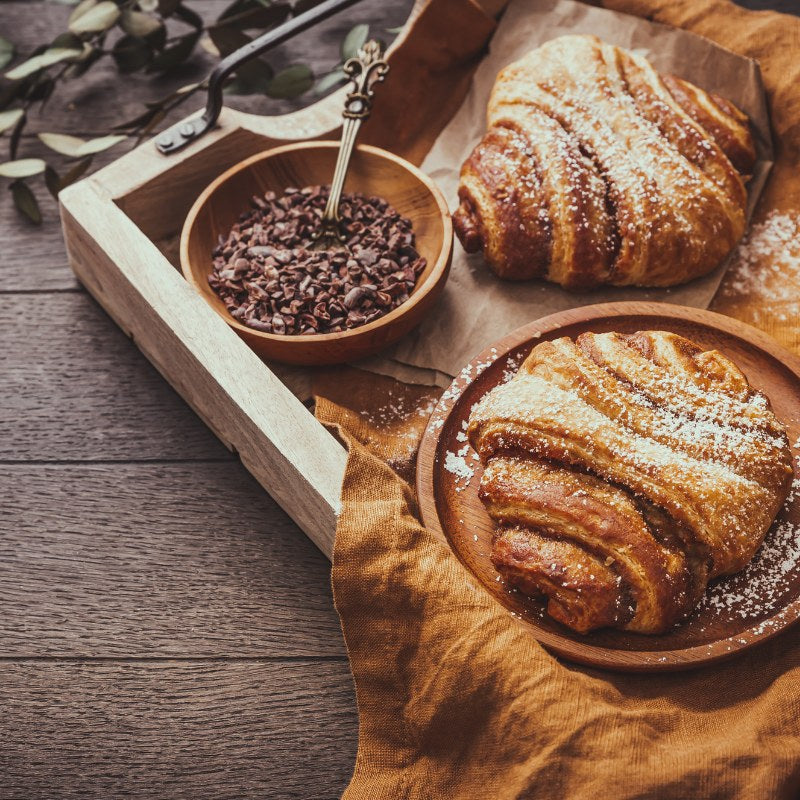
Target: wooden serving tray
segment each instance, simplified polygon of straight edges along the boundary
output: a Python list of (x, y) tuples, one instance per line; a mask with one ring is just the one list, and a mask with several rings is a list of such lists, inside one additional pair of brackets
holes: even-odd
[(516, 330), (476, 357), (446, 390), (431, 417), (420, 447), (417, 471), (417, 491), (422, 519), (427, 528), (441, 535), (480, 583), (549, 649), (573, 661), (599, 667), (629, 671), (677, 670), (716, 662), (773, 637), (800, 619), (800, 555), (794, 531), (800, 529), (800, 498), (794, 490), (751, 566), (742, 572), (715, 582), (694, 614), (664, 635), (650, 636), (606, 629), (581, 636), (556, 622), (544, 613), (544, 603), (507, 588), (490, 561), (493, 525), (477, 495), (482, 469), (464, 434), (471, 409), (490, 389), (509, 379), (537, 342), (562, 336), (575, 337), (585, 332), (669, 330), (729, 356), (745, 373), (751, 384), (769, 397), (777, 417), (786, 424), (791, 444), (800, 437), (800, 359), (782, 348), (767, 335), (743, 323), (712, 312), (659, 303), (627, 302), (594, 305), (557, 313)]
[[(59, 193), (61, 216), (69, 262), (78, 279), (230, 450), (239, 454), (243, 464), (329, 558), (332, 554), (340, 492), (346, 460), (345, 450), (179, 273), (178, 238), (187, 213), (202, 190), (228, 167), (275, 145), (293, 141), (338, 138), (345, 88), (310, 107), (281, 117), (261, 117), (224, 109), (216, 128), (174, 155), (161, 155), (151, 139), (112, 164)], [(384, 147), (418, 164), (464, 95), (473, 68), (494, 27), (493, 17), (504, 5), (496, 0), (418, 0), (408, 21), (386, 55), (393, 72), (376, 99), (374, 114), (358, 141)], [(458, 34), (462, 52), (455, 58), (439, 47), (447, 31)], [(435, 82), (419, 79), (435, 74)]]

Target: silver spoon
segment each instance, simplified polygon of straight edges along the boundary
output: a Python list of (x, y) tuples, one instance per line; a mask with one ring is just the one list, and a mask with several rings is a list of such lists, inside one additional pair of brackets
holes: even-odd
[(361, 47), (355, 57), (348, 59), (343, 66), (343, 70), (353, 84), (353, 89), (347, 94), (343, 116), (344, 120), (339, 150), (328, 199), (321, 221), (320, 229), (316, 232), (311, 249), (327, 249), (331, 247), (343, 247), (343, 234), (341, 230), (339, 208), (343, 187), (358, 131), (362, 123), (371, 114), (374, 85), (384, 80), (390, 66), (381, 57), (381, 47), (377, 41), (371, 39)]

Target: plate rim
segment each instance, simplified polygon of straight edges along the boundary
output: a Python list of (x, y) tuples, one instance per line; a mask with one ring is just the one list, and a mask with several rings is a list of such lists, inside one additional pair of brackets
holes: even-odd
[[(781, 626), (768, 626), (761, 634), (754, 634), (752, 628), (728, 637), (700, 645), (670, 650), (617, 650), (574, 640), (539, 627), (533, 621), (516, 618), (549, 651), (573, 663), (623, 672), (658, 672), (679, 671), (703, 667), (725, 660), (783, 634), (800, 619), (800, 596), (756, 625), (779, 618)], [(668, 303), (644, 301), (620, 301), (594, 304), (552, 313), (517, 328), (485, 348), (465, 365), (492, 363), (526, 342), (570, 325), (617, 317), (634, 316), (670, 318), (698, 323), (745, 341), (778, 361), (800, 382), (800, 358), (763, 331), (749, 324), (712, 311)], [(444, 391), (430, 417), (420, 442), (415, 475), (415, 489), (422, 524), (444, 542), (473, 579), (486, 589), (461, 559), (452, 546), (440, 520), (434, 490), (436, 458), (443, 425), (463, 391), (479, 377), (475, 375), (462, 387), (458, 375)]]

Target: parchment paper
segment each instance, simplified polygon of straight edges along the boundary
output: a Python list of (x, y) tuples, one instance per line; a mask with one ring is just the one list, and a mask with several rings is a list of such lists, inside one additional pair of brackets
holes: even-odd
[[(486, 106), (498, 71), (549, 39), (570, 33), (592, 33), (610, 43), (640, 52), (660, 71), (676, 75), (732, 101), (751, 118), (759, 158), (748, 188), (748, 221), (767, 178), (773, 159), (768, 113), (758, 63), (731, 52), (699, 36), (628, 15), (588, 6), (572, 0), (512, 0), (491, 41), (489, 52), (478, 67), (465, 102), (439, 136), (421, 167), (436, 180), (454, 212), (458, 205), (457, 190), (460, 167), (486, 130)], [(463, 365), (487, 346), (515, 328), (550, 313), (589, 304), (623, 300), (651, 300), (707, 308), (727, 269), (727, 261), (707, 276), (684, 285), (667, 289), (611, 288), (572, 294), (553, 284), (535, 281), (525, 283), (500, 281), (486, 266), (480, 253), (467, 255), (456, 237), (451, 273), (442, 301), (419, 327), (383, 355), (361, 362), (357, 366), (410, 382), (447, 386)]]

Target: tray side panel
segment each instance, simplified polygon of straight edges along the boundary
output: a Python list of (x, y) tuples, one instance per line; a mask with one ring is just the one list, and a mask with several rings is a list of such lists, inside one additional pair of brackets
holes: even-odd
[(154, 365), (224, 443), (239, 454), (244, 465), (325, 554), (332, 555), (341, 484), (346, 460), (346, 451), (173, 268), (155, 246), (98, 185), (90, 178), (63, 191), (60, 196), (62, 221), (70, 265), (82, 283)]

